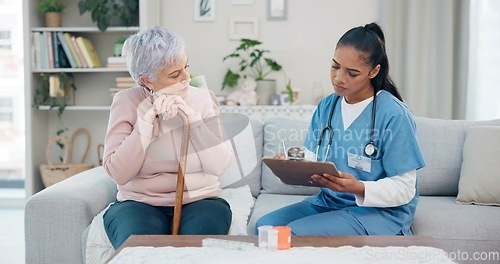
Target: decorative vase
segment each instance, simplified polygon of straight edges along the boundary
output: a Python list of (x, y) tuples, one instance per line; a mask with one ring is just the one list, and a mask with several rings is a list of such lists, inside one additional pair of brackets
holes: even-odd
[(60, 12), (49, 12), (45, 13), (45, 19), (46, 27), (61, 27), (62, 25), (62, 17)]
[(114, 46), (114, 50), (113, 55), (116, 56), (122, 56), (123, 43), (115, 43)]
[(274, 80), (256, 80), (257, 84), (256, 92), (257, 94), (257, 104), (260, 105), (270, 105), (272, 96), (276, 94), (276, 81)]
[(44, 100), (36, 103), (40, 105), (62, 106), (75, 105), (75, 95), (73, 90), (68, 80), (63, 81), (58, 75), (52, 75), (47, 79), (48, 85), (47, 83), (48, 89), (48, 96), (43, 99)]

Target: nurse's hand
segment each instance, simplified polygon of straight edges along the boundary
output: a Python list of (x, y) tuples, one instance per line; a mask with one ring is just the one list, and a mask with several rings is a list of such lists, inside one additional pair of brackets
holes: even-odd
[(286, 157), (285, 153), (280, 153), (276, 155), (272, 158), (275, 159), (286, 159)]
[(348, 192), (356, 194), (364, 197), (364, 184), (356, 179), (353, 175), (343, 172), (339, 172), (341, 176), (337, 176), (331, 175), (326, 173), (322, 175), (317, 174), (313, 174), (311, 177), (313, 180), (320, 183), (325, 187), (337, 192)]

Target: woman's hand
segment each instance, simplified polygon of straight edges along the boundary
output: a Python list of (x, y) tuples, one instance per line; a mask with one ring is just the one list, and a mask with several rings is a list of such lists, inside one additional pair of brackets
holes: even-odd
[(176, 105), (178, 109), (178, 110), (182, 111), (187, 117), (191, 117), (195, 115), (195, 113), (193, 109), (187, 105), (183, 99), (179, 97), (177, 98), (176, 99)]
[(325, 187), (337, 192), (348, 192), (363, 196), (364, 198), (364, 184), (356, 179), (353, 175), (343, 172), (339, 172), (339, 176), (330, 175), (325, 173), (324, 175), (315, 174), (310, 177), (315, 181), (321, 183)]
[(161, 115), (164, 120), (170, 119), (178, 115), (180, 111), (188, 117), (192, 118), (196, 114), (192, 108), (188, 106), (182, 98), (178, 95), (174, 95), (160, 94), (153, 103), (153, 108), (156, 114), (157, 115)]
[(179, 96), (175, 95), (160, 94), (154, 101), (153, 104), (153, 108), (156, 115), (157, 116), (161, 115), (162, 119), (164, 120), (168, 120), (178, 115), (178, 109), (177, 102), (178, 100), (182, 100)]

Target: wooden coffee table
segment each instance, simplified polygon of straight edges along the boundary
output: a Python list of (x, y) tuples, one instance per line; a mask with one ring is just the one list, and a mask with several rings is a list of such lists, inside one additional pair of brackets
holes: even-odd
[[(369, 246), (376, 247), (399, 246), (403, 247), (412, 246), (421, 246), (438, 247), (436, 242), (432, 237), (414, 236), (292, 236), (291, 243), (293, 247), (302, 247), (306, 246), (321, 247), (334, 247), (349, 246), (358, 247)], [(212, 238), (253, 243), (257, 246), (258, 240), (258, 236), (239, 236), (217, 235), (181, 235), (177, 236), (167, 235), (131, 235), (126, 241), (115, 253), (113, 257), (117, 255), (123, 248), (141, 246), (164, 247), (170, 246), (175, 247), (201, 247), (203, 238)]]

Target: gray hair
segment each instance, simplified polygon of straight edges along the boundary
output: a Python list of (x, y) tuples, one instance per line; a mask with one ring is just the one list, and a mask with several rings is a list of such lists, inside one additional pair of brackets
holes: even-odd
[(128, 70), (134, 81), (142, 86), (146, 86), (138, 79), (142, 76), (146, 76), (151, 81), (155, 81), (159, 72), (166, 67), (169, 67), (180, 61), (185, 51), (185, 44), (183, 39), (177, 34), (163, 27), (155, 26), (141, 31), (128, 37), (125, 42), (122, 51), (123, 56), (125, 57)]

